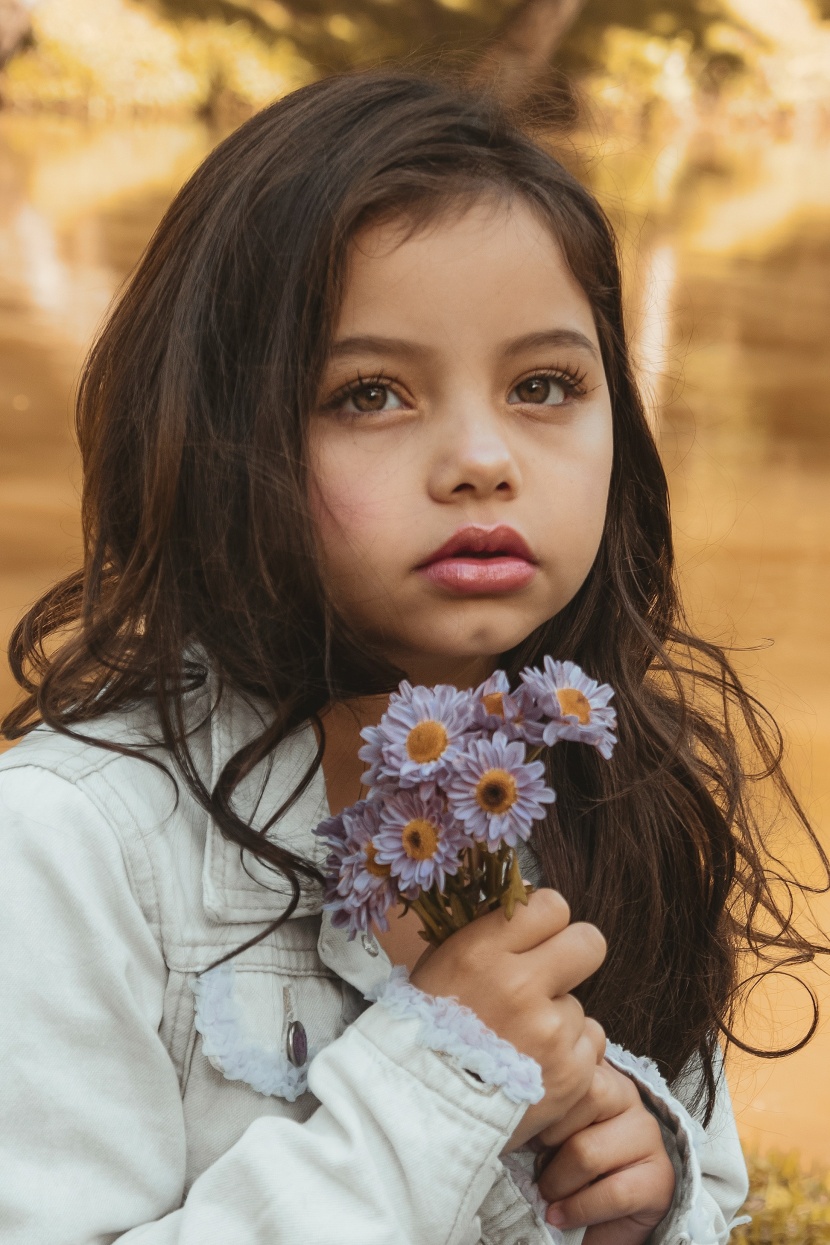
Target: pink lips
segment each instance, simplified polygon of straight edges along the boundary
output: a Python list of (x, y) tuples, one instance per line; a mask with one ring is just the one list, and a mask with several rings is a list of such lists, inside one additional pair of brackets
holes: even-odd
[(525, 540), (512, 527), (501, 525), (490, 528), (470, 525), (456, 531), (446, 543), (428, 557), (417, 569), (434, 584), (461, 595), (485, 595), (515, 591), (529, 584), (536, 573), (536, 562)]

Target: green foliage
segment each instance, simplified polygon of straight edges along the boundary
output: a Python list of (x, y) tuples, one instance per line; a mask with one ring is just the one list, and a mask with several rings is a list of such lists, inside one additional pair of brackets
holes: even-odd
[(33, 12), (33, 43), (8, 63), (3, 84), (3, 97), (19, 109), (57, 108), (103, 117), (122, 110), (192, 113), (216, 111), (217, 100), (248, 113), (308, 80), (314, 72), (286, 36), (263, 42), (245, 22), (229, 24), (215, 20), (171, 22), (150, 8), (121, 0), (83, 0), (84, 21), (78, 21), (78, 0), (44, 0)]
[(763, 1157), (751, 1154), (748, 1159), (751, 1184), (751, 1192), (745, 1211), (752, 1216), (752, 1223), (735, 1230), (730, 1239), (734, 1245), (828, 1245), (830, 1241), (830, 1181), (826, 1172), (806, 1171), (796, 1153), (782, 1154), (773, 1152)]
[[(331, 73), (378, 63), (443, 59), (461, 70), (477, 61), (492, 39), (498, 40), (519, 11), (538, 0), (40, 0), (33, 12), (33, 41), (11, 60), (2, 84), (3, 99), (17, 108), (56, 107), (104, 115), (122, 109), (150, 109), (242, 115), (305, 81)], [(730, 16), (724, 0), (586, 0), (580, 16), (552, 58), (569, 79), (581, 78), (601, 100), (624, 115), (647, 111), (656, 100), (675, 108), (688, 108), (700, 90), (722, 97), (752, 75), (760, 41)]]
[[(587, 0), (583, 14), (561, 49), (560, 59), (572, 71), (591, 72), (603, 67), (604, 62), (605, 36), (610, 28), (622, 28), (644, 35), (671, 41), (680, 39), (696, 54), (701, 70), (705, 70), (711, 58), (719, 55), (718, 49), (711, 47), (710, 35), (713, 28), (725, 26), (733, 30), (739, 39), (742, 32), (722, 0), (673, 0), (672, 4), (664, 0)], [(738, 56), (735, 67), (739, 68), (744, 58)]]
[[(497, 34), (521, 5), (518, 0), (157, 0), (166, 14), (175, 19), (186, 17), (214, 17), (231, 23), (244, 17), (264, 40), (288, 32), (301, 56), (324, 73), (415, 55), (453, 55), (459, 63), (473, 59), (490, 38)], [(602, 66), (604, 33), (611, 25), (666, 38), (686, 36), (695, 48), (705, 49), (707, 31), (713, 22), (733, 21), (719, 0), (586, 0), (584, 10), (556, 58), (567, 70), (592, 71)]]
[(160, 0), (164, 14), (173, 19), (213, 17), (228, 22), (246, 21), (264, 41), (289, 33), (300, 55), (324, 74), (417, 55), (455, 55), (460, 63), (471, 59), (513, 8), (509, 0)]

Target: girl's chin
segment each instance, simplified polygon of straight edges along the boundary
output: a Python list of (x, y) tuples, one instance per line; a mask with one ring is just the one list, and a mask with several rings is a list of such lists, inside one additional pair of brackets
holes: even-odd
[(437, 647), (433, 636), (431, 646), (417, 647), (410, 642), (388, 651), (389, 660), (405, 671), (411, 682), (430, 685), (440, 682), (469, 685), (484, 681), (498, 665), (501, 655), (519, 645), (536, 627), (526, 630), (517, 630), (484, 637), (471, 638), (465, 642), (456, 637), (445, 646)]

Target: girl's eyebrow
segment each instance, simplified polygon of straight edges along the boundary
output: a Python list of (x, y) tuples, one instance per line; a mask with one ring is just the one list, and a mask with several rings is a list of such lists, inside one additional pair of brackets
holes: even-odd
[(562, 346), (578, 349), (588, 353), (597, 361), (601, 360), (596, 346), (587, 335), (578, 330), (562, 329), (556, 329), (527, 334), (515, 339), (507, 344), (504, 351), (506, 355), (518, 354), (525, 350), (539, 347), (554, 346)]
[(403, 339), (371, 335), (361, 335), (343, 338), (333, 343), (330, 352), (330, 357), (335, 358), (364, 352), (391, 353), (418, 358), (424, 358), (435, 353), (434, 349)]
[[(362, 352), (393, 353), (414, 358), (425, 358), (436, 353), (433, 348), (403, 339), (372, 335), (360, 335), (343, 338), (333, 343), (330, 353), (330, 358), (338, 358)], [(509, 357), (529, 349), (544, 347), (566, 347), (579, 349), (590, 354), (598, 362), (599, 354), (594, 343), (581, 331), (569, 329), (552, 329), (527, 334), (507, 342), (503, 348), (504, 355)]]

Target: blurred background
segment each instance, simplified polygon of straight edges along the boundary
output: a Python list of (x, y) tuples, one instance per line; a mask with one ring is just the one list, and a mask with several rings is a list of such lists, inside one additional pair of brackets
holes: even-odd
[[(791, 777), (826, 845), (830, 844), (830, 355), (830, 0), (331, 0), (0, 0), (0, 640), (43, 587), (78, 563), (78, 471), (71, 429), (73, 389), (85, 350), (175, 190), (214, 143), (253, 111), (302, 83), (352, 66), (433, 58), (495, 83), (507, 100), (531, 105), (567, 162), (597, 191), (619, 230), (624, 252), (630, 326), (655, 429), (670, 475), (681, 572), (692, 617), (707, 637), (742, 648), (736, 659), (757, 695), (776, 713), (786, 736)], [(802, 1166), (830, 1163), (830, 1027), (826, 1022), (806, 1050), (778, 1062), (734, 1055), (728, 1069), (742, 1134), (761, 1153), (799, 1149)], [(814, 1195), (809, 1226), (797, 1204), (794, 1160), (774, 1170), (758, 1166), (768, 1207), (797, 1229), (787, 1240), (830, 1240), (827, 1188)], [(756, 999), (747, 1028), (760, 1043), (795, 1043), (810, 1021), (805, 997), (785, 981)], [(819, 880), (818, 864), (794, 846), (793, 825), (780, 824), (777, 850), (800, 875)], [(16, 690), (5, 667), (0, 675), (0, 711), (12, 704)], [(830, 900), (817, 899), (814, 916), (830, 932)], [(825, 975), (812, 970), (809, 979), (830, 1011)]]

